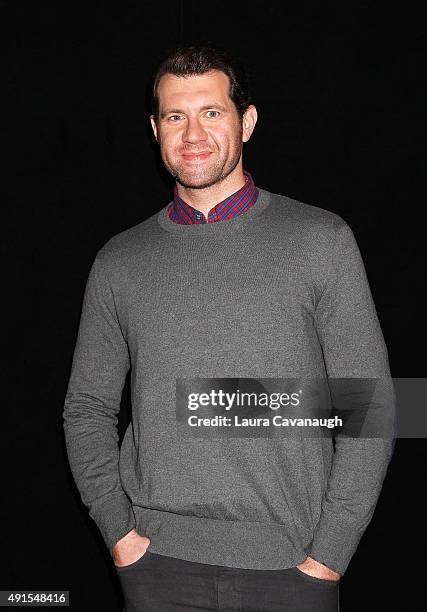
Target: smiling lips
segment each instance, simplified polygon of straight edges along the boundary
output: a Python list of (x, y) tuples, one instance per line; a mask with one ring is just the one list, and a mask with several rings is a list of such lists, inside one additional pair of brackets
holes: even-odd
[(186, 153), (182, 154), (182, 156), (186, 161), (193, 162), (197, 162), (202, 161), (206, 159), (211, 155), (211, 151), (207, 151), (203, 152), (191, 153)]

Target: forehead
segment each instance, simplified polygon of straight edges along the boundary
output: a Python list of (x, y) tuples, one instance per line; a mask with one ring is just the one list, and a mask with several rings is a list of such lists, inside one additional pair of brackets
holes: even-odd
[(161, 107), (176, 103), (189, 103), (204, 100), (208, 103), (211, 98), (227, 104), (230, 100), (229, 95), (229, 88), (230, 82), (228, 76), (221, 71), (215, 70), (208, 73), (183, 77), (170, 74), (163, 75), (160, 80), (158, 87), (158, 92), (159, 102)]

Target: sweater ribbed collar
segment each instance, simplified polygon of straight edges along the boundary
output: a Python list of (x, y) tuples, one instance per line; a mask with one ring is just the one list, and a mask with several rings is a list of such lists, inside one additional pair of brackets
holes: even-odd
[(165, 230), (178, 236), (186, 237), (193, 236), (206, 236), (232, 233), (246, 226), (250, 226), (253, 222), (257, 220), (268, 207), (271, 201), (271, 193), (258, 187), (258, 197), (255, 203), (246, 212), (231, 219), (227, 219), (214, 223), (192, 224), (178, 224), (173, 222), (168, 215), (168, 204), (157, 213), (157, 219), (160, 226)]

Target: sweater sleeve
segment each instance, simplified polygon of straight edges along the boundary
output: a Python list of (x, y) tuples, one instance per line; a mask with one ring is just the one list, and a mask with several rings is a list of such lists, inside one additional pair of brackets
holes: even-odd
[[(389, 367), (387, 351), (371, 294), (362, 258), (353, 234), (346, 222), (340, 216), (330, 263), (328, 280), (316, 308), (316, 322), (318, 335), (321, 343), (328, 378), (369, 378), (381, 381), (381, 386), (386, 392), (381, 392), (371, 413), (379, 425), (383, 419), (386, 430), (387, 423), (394, 422), (394, 402), (393, 387)], [(335, 450), (326, 489), (323, 498), (320, 518), (315, 528), (314, 536), (306, 554), (343, 575), (373, 514), (394, 447), (393, 435), (377, 437), (336, 435), (335, 440)]]
[(126, 375), (130, 367), (130, 359), (126, 341), (122, 333), (115, 308), (114, 297), (102, 264), (102, 259), (98, 253), (92, 265), (86, 285), (77, 339), (63, 412), (65, 441), (70, 467), (82, 500), (101, 532), (111, 555), (114, 544), (135, 527), (135, 519), (130, 501), (121, 485), (118, 465), (119, 459), (117, 416), (120, 410), (121, 397)]

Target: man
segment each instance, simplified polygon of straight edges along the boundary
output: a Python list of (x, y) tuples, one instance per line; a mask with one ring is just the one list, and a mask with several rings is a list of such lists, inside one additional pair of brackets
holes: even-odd
[[(154, 79), (151, 124), (165, 166), (176, 181), (173, 201), (147, 220), (111, 238), (97, 253), (88, 279), (64, 412), (64, 426), (69, 460), (77, 486), (110, 551), (123, 588), (127, 611), (201, 610), (338, 610), (338, 584), (374, 511), (393, 448), (389, 439), (337, 436), (334, 444), (331, 436), (278, 437), (257, 429), (248, 435), (206, 427), (202, 418), (196, 434), (182, 417), (181, 394), (195, 381), (276, 380), (282, 377), (352, 377), (390, 379), (388, 357), (359, 250), (349, 226), (339, 215), (256, 187), (251, 174), (242, 168), (242, 146), (250, 139), (257, 121), (256, 107), (250, 102), (243, 70), (223, 49), (198, 44), (173, 50), (161, 64)], [(124, 380), (131, 369), (132, 417), (119, 452), (116, 424)], [(218, 405), (211, 401), (210, 415), (218, 414)], [(280, 147), (274, 145), (272, 154), (280, 155)]]

